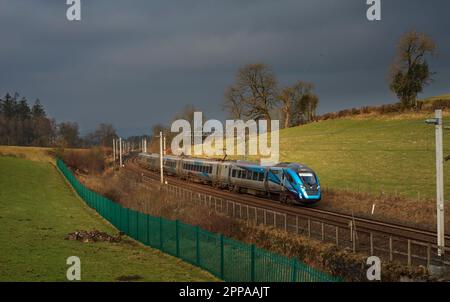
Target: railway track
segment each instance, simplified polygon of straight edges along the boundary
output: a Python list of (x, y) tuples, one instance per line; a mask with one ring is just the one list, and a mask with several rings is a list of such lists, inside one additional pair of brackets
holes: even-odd
[[(421, 229), (408, 226), (353, 216), (315, 208), (305, 207), (291, 206), (275, 202), (271, 200), (243, 194), (238, 194), (217, 189), (197, 183), (188, 183), (174, 177), (166, 176), (168, 183), (178, 186), (185, 187), (197, 192), (229, 200), (247, 204), (256, 207), (288, 214), (295, 214), (314, 219), (324, 221), (343, 228), (348, 227), (352, 223), (356, 230), (381, 233), (389, 236), (393, 236), (422, 242), (432, 244), (436, 244), (436, 233), (431, 231)], [(159, 181), (159, 173), (155, 173), (141, 167), (137, 162), (137, 157), (131, 157), (126, 160), (125, 169), (137, 173), (142, 177), (153, 180)], [(450, 235), (445, 235), (446, 246), (450, 245)]]

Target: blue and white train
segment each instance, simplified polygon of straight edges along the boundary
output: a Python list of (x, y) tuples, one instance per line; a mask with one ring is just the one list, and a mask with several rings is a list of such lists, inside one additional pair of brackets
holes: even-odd
[[(201, 182), (211, 185), (216, 188), (226, 189), (241, 193), (246, 193), (254, 195), (273, 196), (278, 197), (281, 202), (306, 205), (318, 202), (321, 198), (321, 192), (319, 180), (314, 171), (305, 165), (297, 163), (281, 163), (274, 166), (261, 166), (257, 163), (242, 161), (220, 161), (216, 160), (170, 156), (164, 156), (163, 161), (164, 173), (186, 180)], [(141, 162), (149, 169), (155, 171), (159, 171), (160, 165), (160, 159), (159, 154), (140, 153), (139, 156)]]

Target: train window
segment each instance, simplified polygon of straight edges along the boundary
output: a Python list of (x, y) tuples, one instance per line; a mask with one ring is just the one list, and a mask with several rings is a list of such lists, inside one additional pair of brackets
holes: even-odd
[(247, 178), (248, 180), (252, 180), (252, 175), (253, 173), (249, 171), (247, 171)]
[(247, 171), (242, 171), (242, 179), (246, 179), (247, 175)]
[(235, 178), (236, 176), (236, 170), (233, 169), (232, 172), (232, 177)]
[(237, 173), (237, 178), (241, 178), (242, 176), (242, 172), (240, 169)]
[(259, 174), (259, 181), (263, 181), (264, 179), (264, 173), (262, 172), (260, 173)]
[(258, 177), (259, 173), (257, 172), (253, 172), (253, 180), (256, 180), (254, 181), (258, 180)]

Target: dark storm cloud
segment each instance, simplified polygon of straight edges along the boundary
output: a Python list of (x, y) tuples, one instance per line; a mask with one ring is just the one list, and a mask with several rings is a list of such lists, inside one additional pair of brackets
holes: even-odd
[(149, 129), (152, 124), (167, 121), (186, 104), (193, 104), (205, 111), (209, 117), (223, 118), (220, 107), (225, 87), (231, 83), (237, 68), (243, 64), (262, 61), (272, 66), (282, 86), (298, 79), (315, 82), (321, 100), (320, 113), (347, 107), (393, 102), (394, 98), (386, 84), (387, 69), (394, 55), (396, 42), (404, 31), (415, 29), (432, 35), (439, 47), (440, 58), (431, 61), (431, 66), (437, 73), (435, 82), (425, 90), (424, 96), (449, 93), (450, 65), (449, 13), (450, 5), (447, 1), (398, 1), (382, 0), (382, 22), (368, 22), (365, 16), (366, 0), (328, 1), (255, 0), (123, 1), (102, 0), (82, 1), (82, 22), (68, 22), (65, 18), (65, 1), (43, 1), (3, 0), (0, 5), (0, 67), (0, 92), (17, 91), (31, 98), (40, 97), (51, 115), (59, 120), (77, 120), (85, 131), (100, 122), (111, 122), (128, 134), (135, 129)]

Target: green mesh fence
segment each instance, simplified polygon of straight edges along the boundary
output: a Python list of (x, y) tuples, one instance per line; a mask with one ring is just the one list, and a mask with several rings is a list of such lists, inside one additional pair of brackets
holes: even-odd
[(260, 249), (252, 245), (242, 243), (219, 234), (215, 234), (181, 222), (168, 220), (160, 217), (156, 217), (130, 209), (124, 207), (90, 190), (79, 182), (63, 162), (57, 159), (57, 166), (81, 198), (92, 208), (119, 230), (136, 240), (142, 243), (174, 256), (210, 272), (219, 278), (226, 281), (290, 282), (336, 282), (341, 280), (303, 264), (296, 260)]

